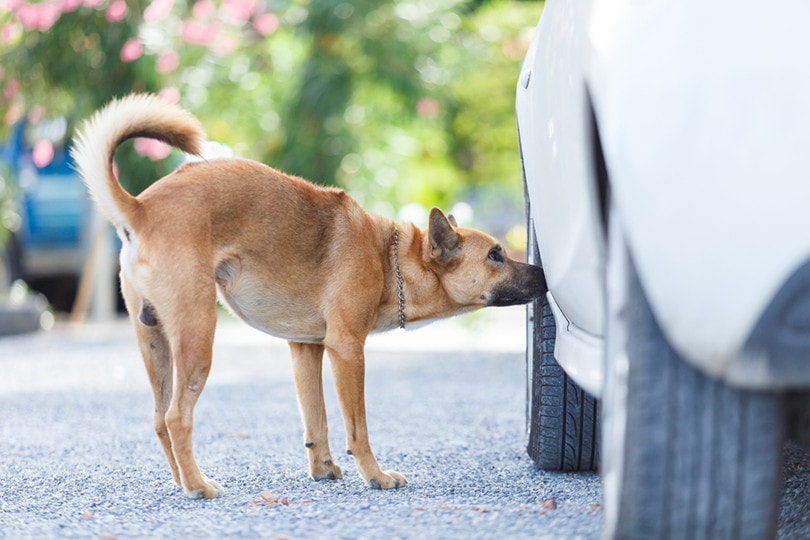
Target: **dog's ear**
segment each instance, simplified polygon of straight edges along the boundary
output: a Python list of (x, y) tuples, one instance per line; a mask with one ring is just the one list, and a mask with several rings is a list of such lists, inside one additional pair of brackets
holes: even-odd
[(448, 222), (455, 228), (459, 227), (455, 217), (451, 214), (448, 214), (447, 217)]
[(459, 236), (454, 227), (455, 219), (451, 222), (439, 208), (433, 208), (430, 213), (429, 226), (429, 233), (431, 244), (433, 257), (446, 261), (450, 260), (460, 252), (460, 247)]

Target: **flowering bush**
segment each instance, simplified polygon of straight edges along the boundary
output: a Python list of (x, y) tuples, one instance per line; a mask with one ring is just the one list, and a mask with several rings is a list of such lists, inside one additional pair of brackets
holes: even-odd
[[(455, 198), (469, 184), (508, 184), (519, 199), (519, 163), (514, 132), (513, 95), (520, 61), (542, 4), (446, 0), (272, 0), (198, 0), (190, 2), (130, 0), (0, 0), (0, 141), (11, 125), (31, 114), (63, 115), (74, 123), (115, 96), (135, 91), (161, 92), (167, 99), (184, 104), (200, 117), (211, 139), (233, 146), (236, 152), (320, 182), (341, 184), (378, 211), (390, 214), (392, 206), (414, 201), (429, 205)], [(173, 166), (158, 160), (150, 172), (137, 155), (163, 160), (168, 148), (151, 141), (137, 141), (118, 158), (123, 177), (136, 192)], [(38, 159), (47, 161), (48, 149), (45, 143), (37, 147)], [(139, 163), (130, 169), (127, 160)]]

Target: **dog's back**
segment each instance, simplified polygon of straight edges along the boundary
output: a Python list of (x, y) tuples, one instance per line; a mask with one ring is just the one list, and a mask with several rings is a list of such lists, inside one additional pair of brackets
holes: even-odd
[(141, 223), (148, 223), (147, 229), (170, 229), (169, 235), (194, 228), (193, 223), (203, 219), (221, 227), (210, 232), (220, 245), (228, 243), (228, 235), (234, 231), (257, 231), (264, 243), (295, 238), (298, 250), (311, 253), (330, 243), (331, 236), (340, 230), (344, 216), (363, 213), (358, 205), (341, 190), (313, 184), (303, 179), (285, 174), (255, 161), (240, 159), (201, 160), (185, 164), (135, 197), (124, 190), (113, 173), (113, 158), (116, 148), (128, 138), (147, 137), (161, 140), (188, 154), (201, 155), (205, 135), (197, 119), (185, 110), (153, 95), (133, 95), (111, 102), (83, 125), (76, 139), (72, 152), (78, 171), (102, 213), (110, 220), (125, 239), (140, 233)]

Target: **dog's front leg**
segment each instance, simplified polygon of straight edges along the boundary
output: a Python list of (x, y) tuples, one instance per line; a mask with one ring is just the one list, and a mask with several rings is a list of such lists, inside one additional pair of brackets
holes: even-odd
[(305, 431), (304, 436), (305, 446), (308, 450), (309, 468), (311, 477), (316, 480), (333, 480), (342, 478), (342, 471), (332, 460), (328, 439), (328, 429), (322, 382), (323, 345), (289, 342), (299, 405)]
[(364, 355), (362, 343), (341, 341), (340, 348), (327, 346), (331, 362), (347, 436), (347, 452), (354, 456), (360, 473), (366, 484), (375, 489), (386, 489), (402, 487), (407, 484), (406, 478), (395, 470), (382, 471), (370, 446), (367, 429), (364, 392)]

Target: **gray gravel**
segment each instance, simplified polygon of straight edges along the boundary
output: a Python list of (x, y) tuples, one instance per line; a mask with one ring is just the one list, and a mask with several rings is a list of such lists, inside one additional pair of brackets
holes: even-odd
[[(120, 538), (244, 537), (309, 538), (598, 538), (602, 518), (600, 481), (596, 474), (552, 474), (536, 470), (524, 452), (524, 367), (522, 354), (507, 344), (520, 337), (519, 321), (507, 317), (504, 327), (489, 331), (487, 344), (477, 343), (487, 331), (446, 326), (395, 335), (368, 348), (367, 405), (372, 444), (383, 467), (401, 471), (411, 482), (404, 489), (382, 492), (365, 488), (350, 457), (342, 453), (344, 434), (330, 377), (325, 382), (333, 454), (345, 473), (342, 481), (314, 482), (307, 477), (306, 458), (287, 351), (281, 342), (266, 341), (226, 323), (217, 338), (214, 369), (196, 411), (195, 445), (201, 469), (227, 489), (223, 498), (207, 501), (188, 500), (174, 483), (151, 427), (151, 396), (129, 327), (123, 322), (0, 339), (0, 536), (11, 538), (115, 537)], [(807, 514), (810, 479), (810, 458), (794, 448), (786, 464), (788, 492), (780, 536), (791, 539), (810, 536)], [(421, 340), (429, 346), (398, 353)], [(447, 342), (468, 335), (467, 341)]]

